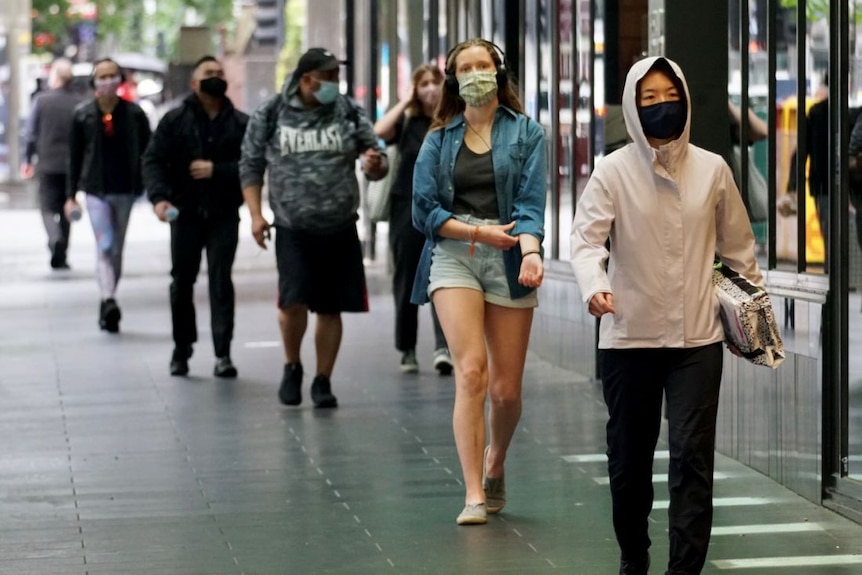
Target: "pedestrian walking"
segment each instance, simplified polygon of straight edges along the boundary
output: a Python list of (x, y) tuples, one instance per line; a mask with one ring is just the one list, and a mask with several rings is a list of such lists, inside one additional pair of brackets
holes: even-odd
[(252, 234), (258, 244), (266, 249), (271, 225), (262, 214), (261, 200), (264, 171), (269, 170), (269, 203), (274, 213), (275, 245), (278, 274), (278, 317), (284, 349), (284, 369), (278, 396), (285, 405), (300, 405), (304, 370), (300, 355), (301, 344), (307, 328), (309, 311), (318, 315), (315, 329), (316, 373), (311, 386), (311, 399), (317, 408), (337, 407), (337, 400), (331, 389), (331, 379), (342, 337), (342, 312), (367, 312), (368, 301), (361, 247), (356, 227), (359, 193), (355, 162), (361, 158), (362, 170), (370, 180), (383, 178), (389, 168), (366, 113), (353, 100), (339, 93), (339, 60), (325, 48), (311, 48), (300, 57), (296, 68), (286, 78), (281, 92), (264, 102), (251, 117), (243, 143), (240, 172), (243, 194), (251, 215)]
[(193, 92), (179, 106), (166, 114), (155, 131), (143, 159), (143, 176), (149, 198), (159, 219), (171, 223), (171, 284), (169, 289), (174, 347), (170, 362), (170, 375), (183, 376), (188, 374), (194, 344), (198, 339), (194, 301), (194, 287), (201, 265), (202, 251), (206, 249), (211, 331), (216, 361), (213, 374), (218, 377), (237, 377), (237, 371), (230, 354), (234, 328), (235, 294), (231, 273), (238, 244), (239, 208), (243, 201), (239, 178), (240, 149), (249, 116), (235, 108), (226, 94), (228, 86), (222, 64), (214, 56), (205, 56), (198, 60), (193, 69), (190, 84)]

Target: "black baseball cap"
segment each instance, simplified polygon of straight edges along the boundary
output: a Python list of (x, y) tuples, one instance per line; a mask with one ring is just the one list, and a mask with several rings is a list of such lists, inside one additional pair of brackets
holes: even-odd
[(331, 52), (324, 48), (311, 48), (303, 54), (300, 58), (295, 71), (296, 77), (314, 71), (330, 71), (336, 69), (341, 65), (348, 62), (338, 60)]

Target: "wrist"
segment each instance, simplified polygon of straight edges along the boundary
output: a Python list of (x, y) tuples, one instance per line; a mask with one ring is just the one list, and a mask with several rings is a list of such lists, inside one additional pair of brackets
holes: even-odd
[(529, 256), (538, 256), (540, 260), (544, 260), (540, 250), (536, 249), (531, 249), (533, 250), (527, 250), (522, 252), (521, 258), (522, 260)]

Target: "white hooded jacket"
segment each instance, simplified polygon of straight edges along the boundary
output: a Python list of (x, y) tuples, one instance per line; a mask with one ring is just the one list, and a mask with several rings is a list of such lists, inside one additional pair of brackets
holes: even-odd
[[(665, 58), (684, 86), (689, 114), (680, 137), (656, 150), (649, 145), (638, 116), (636, 87), (658, 59), (653, 57), (635, 63), (627, 75), (622, 104), (627, 131), (634, 142), (608, 155), (596, 167), (578, 203), (571, 236), (571, 261), (584, 303), (600, 292), (613, 293), (615, 314), (605, 314), (601, 321), (599, 348), (693, 348), (724, 340), (712, 278), (714, 255), (752, 282), (762, 286), (762, 275), (754, 256), (754, 238), (746, 211), (729, 167), (721, 156), (690, 144), (691, 100), (681, 68)], [(610, 254), (604, 245), (610, 238)]]

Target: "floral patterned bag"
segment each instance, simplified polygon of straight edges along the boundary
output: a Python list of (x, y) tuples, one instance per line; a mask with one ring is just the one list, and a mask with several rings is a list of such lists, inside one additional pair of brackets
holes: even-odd
[(768, 293), (718, 261), (713, 271), (713, 283), (719, 304), (719, 311), (725, 334), (726, 341), (736, 347), (744, 358), (754, 364), (777, 368), (785, 357), (783, 344)]

